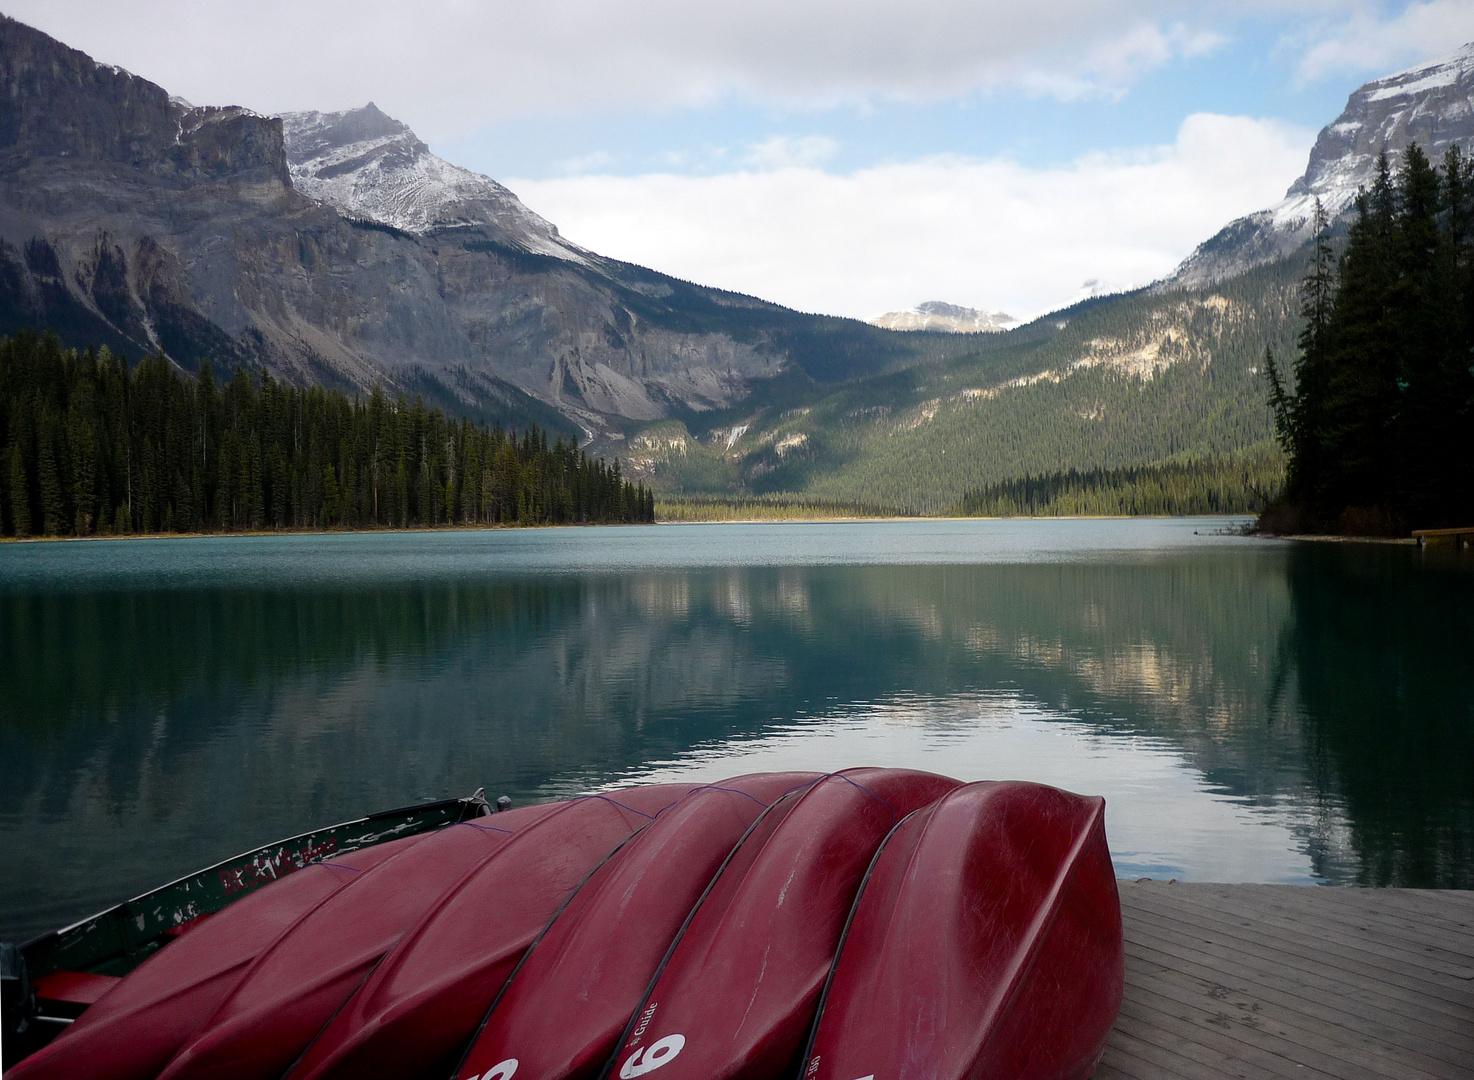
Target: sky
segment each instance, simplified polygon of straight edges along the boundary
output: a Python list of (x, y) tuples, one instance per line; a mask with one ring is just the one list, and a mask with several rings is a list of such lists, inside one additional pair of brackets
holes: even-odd
[(792, 0), (514, 0), (3, 0), (0, 10), (199, 104), (241, 104), (262, 112), (351, 108), (370, 101), (408, 124), (443, 158), (498, 178), (571, 240), (601, 253), (807, 310), (865, 318), (935, 299), (1028, 317), (1066, 304), (1084, 290), (1122, 288), (1157, 280), (1232, 218), (1274, 204), (1302, 171), (1318, 129), (1334, 120), (1359, 84), (1474, 42), (1474, 0)]

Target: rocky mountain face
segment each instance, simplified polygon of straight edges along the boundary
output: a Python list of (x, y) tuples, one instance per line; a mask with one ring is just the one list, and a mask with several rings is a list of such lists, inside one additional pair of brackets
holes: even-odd
[(101, 344), (131, 354), (162, 351), (187, 371), (207, 357), (219, 365), (256, 365), (292, 382), (420, 392), (455, 410), (519, 422), (534, 418), (615, 437), (626, 423), (729, 405), (767, 378), (788, 370), (823, 383), (907, 363), (916, 350), (905, 338), (849, 320), (806, 316), (756, 299), (690, 284), (576, 248), (496, 182), (440, 161), (403, 125), (374, 108), (271, 119), (240, 108), (194, 108), (145, 80), (94, 60), (19, 22), (0, 17), (0, 334), (36, 326), (54, 329), (68, 345)]
[(1284, 200), (1275, 206), (1234, 221), (1199, 247), (1163, 285), (1170, 287), (1207, 286), (1294, 251), (1310, 239), (1314, 201), (1317, 197), (1332, 220), (1351, 211), (1358, 188), (1369, 185), (1375, 175), (1377, 158), (1384, 149), (1394, 159), (1415, 141), (1435, 163), (1454, 144), (1468, 151), (1474, 147), (1474, 43), (1470, 43), (1451, 56), (1373, 81), (1353, 93), (1339, 118), (1320, 132), (1304, 175), (1290, 187)]
[(926, 330), (953, 333), (998, 333), (1018, 325), (1017, 320), (1003, 312), (988, 312), (938, 301), (927, 301), (908, 311), (889, 312), (871, 320), (871, 325), (898, 331)]
[(589, 254), (560, 238), (557, 228), (525, 207), (513, 193), (492, 179), (454, 165), (434, 155), (407, 125), (388, 116), (371, 103), (363, 108), (335, 113), (306, 112), (285, 114), (281, 117), (291, 182), (298, 191), (334, 207), (348, 217), (377, 221), (415, 235), (455, 227), (482, 227), (497, 231), (505, 242), (522, 250), (588, 265)]

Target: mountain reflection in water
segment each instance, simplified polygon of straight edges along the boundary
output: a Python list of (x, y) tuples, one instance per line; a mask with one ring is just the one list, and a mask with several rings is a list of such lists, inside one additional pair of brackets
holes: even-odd
[[(1089, 528), (1069, 534), (1078, 550), (1027, 561), (988, 561), (986, 523), (958, 523), (978, 530), (947, 564), (932, 530), (925, 564), (906, 563), (907, 525), (850, 525), (831, 542), (890, 527), (891, 564), (765, 559), (762, 550), (717, 568), (654, 555), (614, 573), (579, 565), (560, 571), (484, 557), (528, 542), (503, 534), (464, 534), (452, 552), (434, 535), (332, 539), (334, 574), (264, 572), (238, 541), (173, 541), (159, 547), (152, 572), (104, 573), (103, 545), (10, 547), (0, 560), (0, 935), (8, 939), (57, 924), (237, 850), (329, 820), (481, 786), (524, 802), (651, 776), (719, 775), (743, 768), (905, 763), (965, 777), (1026, 776), (1106, 793), (1118, 871), (1195, 877), (1474, 887), (1474, 558), (1401, 547), (1199, 540), (1185, 527), (1144, 545), (1093, 546)], [(799, 534), (737, 526), (684, 534), (749, 549)], [(670, 542), (671, 530), (612, 530), (627, 543)]]

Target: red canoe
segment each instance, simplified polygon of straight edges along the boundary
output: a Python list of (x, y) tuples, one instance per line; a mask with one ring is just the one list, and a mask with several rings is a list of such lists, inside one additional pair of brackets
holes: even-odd
[[(903, 770), (853, 769), (823, 779), (799, 798), (757, 850), (743, 845), (691, 922), (636, 1017), (614, 1063), (618, 1078), (629, 1080), (660, 1069), (660, 1080), (763, 1080), (796, 1075), (813, 1014), (859, 884), (879, 844), (899, 820), (957, 787), (959, 782), (931, 774)], [(541, 1080), (530, 1074), (517, 1080)]]
[(1122, 927), (1116, 884), (1104, 833), (1104, 802), (1034, 784), (1012, 782), (967, 784), (901, 824), (878, 855), (856, 907), (825, 996), (803, 1080), (994, 1080), (1082, 1080), (1095, 1070), (1121, 1002), (1123, 981)]
[(423, 1076), (441, 1080), (451, 1073), (491, 1002), (524, 952), (590, 874), (641, 825), (691, 790), (692, 784), (679, 787), (643, 788), (561, 802), (543, 821), (508, 841), (500, 852), (443, 894), (378, 966), (328, 1026), (322, 1030), (289, 1074), (295, 1080), (329, 1077), (390, 1076), (402, 1080)]
[(193, 1032), (213, 1013), (258, 954), (299, 919), (365, 871), (423, 839), (411, 837), (353, 851), (284, 878), (195, 923), (176, 940), (116, 984), (57, 1039), (7, 1071), (6, 1080), (149, 1080), (159, 1073)]
[[(575, 852), (583, 835), (566, 803), (532, 806), (442, 829), (391, 860), (386, 860), (319, 905), (261, 955), (211, 1018), (185, 1043), (159, 1080), (191, 1080), (206, 1077), (240, 1080), (279, 1080), (392, 947), (463, 878), (473, 877), (522, 839), (537, 834), (534, 843)], [(625, 800), (631, 810), (605, 810), (598, 859), (689, 786), (643, 788)]]
[(669, 809), (590, 879), (525, 959), (503, 991), (457, 1075), (474, 1078), (514, 1060), (521, 1075), (546, 1080), (592, 1080), (612, 1052), (674, 938), (734, 848), (778, 799), (793, 803), (819, 775), (786, 773), (740, 777), (697, 789)]

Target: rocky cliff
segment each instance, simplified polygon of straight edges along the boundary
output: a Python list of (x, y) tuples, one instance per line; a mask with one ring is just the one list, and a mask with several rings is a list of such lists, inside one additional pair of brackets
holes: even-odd
[(0, 334), (33, 325), (56, 330), (68, 344), (104, 344), (132, 355), (161, 350), (189, 371), (207, 356), (217, 363), (256, 365), (292, 382), (419, 391), (447, 406), (514, 421), (561, 416), (589, 433), (617, 434), (624, 423), (731, 404), (760, 380), (795, 367), (824, 382), (907, 362), (915, 349), (906, 339), (856, 322), (803, 315), (751, 298), (697, 286), (577, 249), (500, 185), (436, 158), (409, 129), (371, 106), (346, 113), (263, 117), (241, 108), (197, 108), (170, 98), (165, 89), (92, 59), (12, 19), (0, 19)]
[(1318, 197), (1332, 220), (1352, 210), (1358, 188), (1368, 185), (1375, 176), (1377, 158), (1384, 149), (1394, 158), (1415, 141), (1436, 162), (1452, 144), (1469, 151), (1474, 145), (1474, 43), (1448, 57), (1373, 81), (1353, 92), (1342, 115), (1320, 132), (1304, 175), (1291, 186), (1282, 203), (1233, 222), (1197, 248), (1164, 285), (1192, 287), (1210, 285), (1293, 251), (1310, 239), (1314, 201)]

